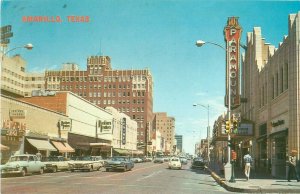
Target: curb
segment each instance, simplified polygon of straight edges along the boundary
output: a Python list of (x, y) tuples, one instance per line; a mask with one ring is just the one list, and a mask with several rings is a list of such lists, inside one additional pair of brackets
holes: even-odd
[(256, 188), (252, 188), (254, 189), (248, 188), (239, 188), (228, 185), (225, 179), (220, 177), (216, 173), (206, 166), (205, 168), (209, 171), (211, 175), (217, 183), (228, 191), (232, 192), (247, 193), (300, 193), (300, 189), (292, 189), (288, 188), (284, 189), (260, 188), (262, 187)]

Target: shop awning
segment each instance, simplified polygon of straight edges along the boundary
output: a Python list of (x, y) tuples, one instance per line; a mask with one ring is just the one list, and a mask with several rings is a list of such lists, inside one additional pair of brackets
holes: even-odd
[(140, 150), (131, 150), (130, 152), (133, 154), (138, 155), (142, 155), (144, 152)]
[(114, 151), (120, 154), (126, 155), (131, 153), (127, 152), (129, 151), (125, 149), (115, 148)]
[(69, 146), (68, 147), (64, 145), (68, 143), (59, 142), (55, 141), (52, 141), (53, 145), (58, 149), (60, 153), (72, 152), (76, 152), (75, 151), (71, 146)]
[(38, 150), (42, 150), (57, 151), (57, 149), (51, 145), (49, 141), (45, 140), (32, 139), (28, 138), (27, 137), (28, 142), (33, 146), (37, 148)]
[(1, 147), (0, 148), (1, 151), (6, 151), (10, 149), (9, 147), (4, 145), (0, 144)]
[(71, 152), (75, 152), (75, 149), (71, 147), (68, 143), (65, 142), (64, 144), (67, 149), (70, 150), (74, 150)]
[(102, 143), (104, 142), (100, 143), (90, 143), (90, 146), (93, 147), (111, 147), (111, 144), (107, 143)]

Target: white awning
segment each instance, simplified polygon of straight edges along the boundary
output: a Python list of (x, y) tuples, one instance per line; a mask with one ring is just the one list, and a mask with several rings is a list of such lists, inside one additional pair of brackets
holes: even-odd
[(27, 137), (28, 142), (33, 146), (37, 148), (37, 150), (42, 150), (57, 151), (57, 149), (51, 145), (49, 141), (45, 140), (32, 139), (28, 138)]
[(102, 146), (106, 147), (104, 146), (111, 147), (111, 144), (107, 143), (90, 143), (90, 146), (93, 147), (104, 147)]

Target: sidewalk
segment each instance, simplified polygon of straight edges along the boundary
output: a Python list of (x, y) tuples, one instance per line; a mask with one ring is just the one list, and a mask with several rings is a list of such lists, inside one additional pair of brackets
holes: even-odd
[(211, 168), (207, 167), (207, 170), (210, 172), (212, 177), (223, 187), (227, 190), (232, 192), (249, 193), (300, 193), (300, 183), (295, 180), (291, 180), (291, 182), (286, 181), (288, 180), (282, 179), (276, 179), (269, 176), (271, 175), (267, 175), (264, 173), (254, 172), (253, 169), (250, 175), (250, 179), (251, 180), (247, 181), (241, 169), (236, 169), (235, 174), (236, 174), (235, 179), (236, 182), (234, 183), (229, 182), (224, 179), (224, 175), (221, 175), (219, 169), (215, 168), (217, 167)]

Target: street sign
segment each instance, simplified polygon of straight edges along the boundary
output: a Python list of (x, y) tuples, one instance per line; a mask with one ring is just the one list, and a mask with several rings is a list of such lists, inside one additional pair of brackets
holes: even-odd
[(0, 32), (1, 30), (1, 40), (0, 44), (2, 45), (6, 45), (10, 43), (10, 39), (8, 38), (10, 38), (14, 35), (13, 34), (11, 31), (12, 27), (11, 25), (9, 25), (1, 27)]
[(1, 29), (1, 34), (6, 33), (11, 31), (12, 27), (11, 25), (8, 25), (6, 26), (1, 27), (0, 31)]
[(9, 44), (10, 42), (10, 40), (8, 39), (4, 39), (2, 40), (1, 38), (0, 44)]

